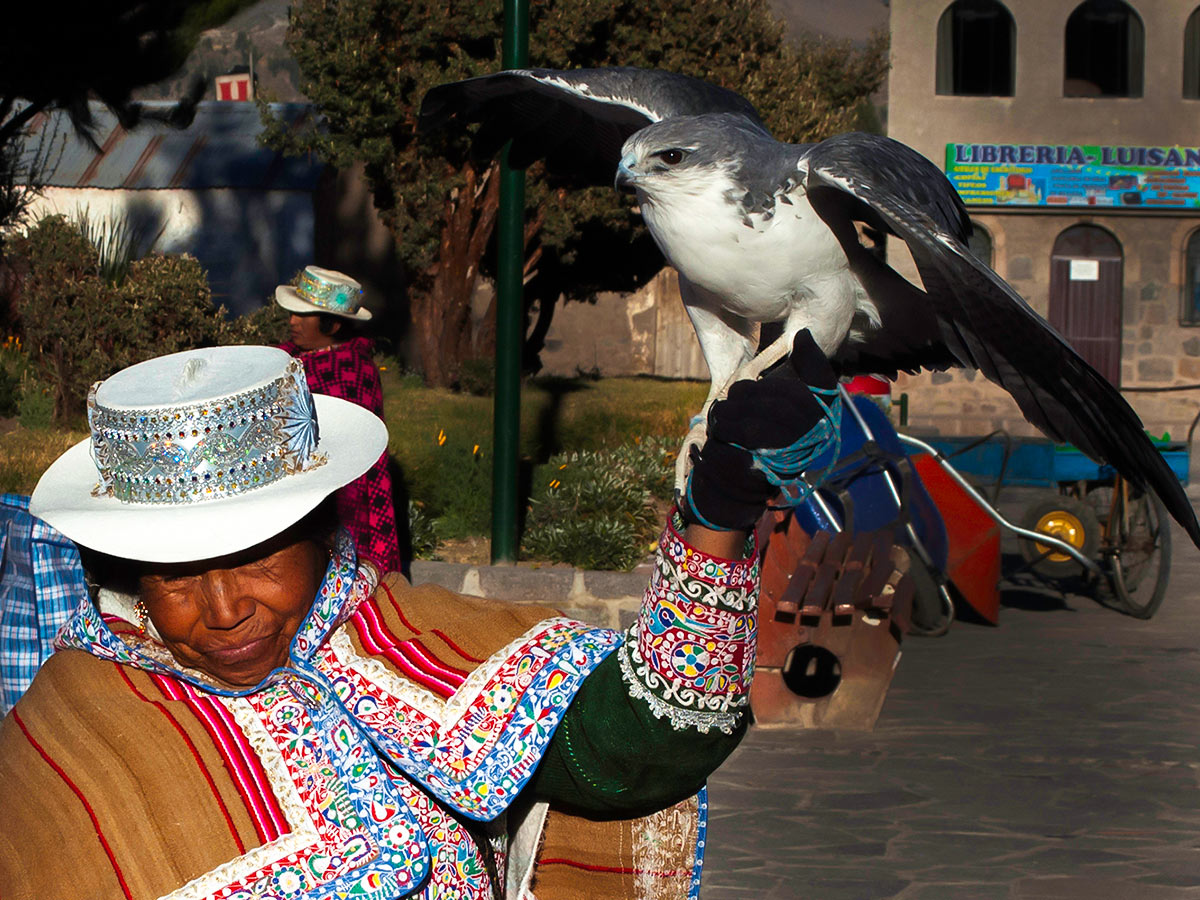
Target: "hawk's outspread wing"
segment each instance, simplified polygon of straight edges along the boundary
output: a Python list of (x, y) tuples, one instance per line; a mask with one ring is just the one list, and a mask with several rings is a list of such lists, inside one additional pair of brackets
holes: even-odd
[(441, 85), (427, 92), (420, 109), (419, 128), (425, 132), (455, 121), (481, 124), (473, 149), (483, 158), (490, 158), (511, 138), (510, 163), (519, 168), (543, 158), (552, 171), (576, 176), (587, 183), (611, 185), (625, 140), (646, 125), (671, 117), (716, 112), (737, 112), (762, 125), (758, 114), (750, 102), (733, 92), (688, 76), (653, 70), (617, 67), (579, 70), (516, 69)]
[[(968, 250), (962, 228), (966, 215), (958, 195), (934, 165), (894, 140), (866, 135), (849, 135), (822, 142), (807, 157), (810, 199), (819, 214), (874, 219), (907, 243), (926, 291), (886, 290), (871, 292), (879, 307), (880, 325), (860, 346), (848, 341), (840, 352), (855, 367), (889, 375), (918, 361), (929, 367), (941, 367), (940, 353), (947, 352), (955, 365), (975, 368), (1010, 393), (1027, 419), (1052, 439), (1076, 445), (1089, 456), (1111, 462), (1135, 485), (1153, 488), (1176, 519), (1187, 526), (1195, 515), (1172, 470), (1145, 435), (1142, 422), (1117, 390), (1091, 366), (1002, 279)], [(918, 322), (911, 359), (893, 347), (891, 361), (872, 349), (872, 339), (893, 342), (907, 333)], [(867, 207), (856, 209), (847, 196)]]

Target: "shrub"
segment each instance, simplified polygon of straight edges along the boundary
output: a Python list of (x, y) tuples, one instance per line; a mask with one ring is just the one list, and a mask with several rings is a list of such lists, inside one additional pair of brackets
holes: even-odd
[(477, 445), (467, 445), (464, 439), (447, 437), (442, 431), (439, 444), (413, 468), (408, 477), (408, 494), (421, 499), (428, 515), (435, 520), (438, 537), (444, 540), (489, 533), (491, 525), (492, 464)]
[(73, 221), (76, 228), (97, 251), (99, 275), (107, 284), (120, 285), (128, 274), (133, 263), (140, 255), (139, 247), (146, 242), (146, 228), (137, 226), (127, 215), (114, 212), (100, 216), (93, 215), (88, 206), (78, 209)]
[(637, 564), (645, 555), (637, 530), (628, 522), (613, 518), (600, 517), (585, 520), (546, 522), (531, 530), (523, 544), (524, 556), (566, 563), (585, 569), (616, 570), (627, 571)]
[(72, 421), (81, 416), (89, 385), (122, 368), (154, 356), (197, 347), (244, 342), (260, 323), (229, 322), (222, 307), (213, 305), (205, 271), (192, 256), (154, 254), (129, 263), (127, 273), (118, 286), (101, 278), (96, 248), (87, 241), (77, 227), (57, 216), (44, 219), (13, 245), (22, 273), (21, 312), (32, 361), (40, 380), (53, 387), (55, 420)]
[(673, 499), (674, 485), (674, 465), (680, 442), (675, 438), (651, 437), (624, 444), (609, 452), (608, 464), (644, 486), (655, 497), (661, 500)]
[(9, 417), (16, 415), (19, 410), (22, 378), (28, 367), (28, 358), (22, 347), (20, 338), (15, 335), (9, 335), (0, 347), (0, 416)]
[(461, 363), (458, 384), (461, 391), (477, 396), (493, 396), (495, 387), (495, 360), (483, 358), (466, 359)]
[(660, 524), (653, 498), (657, 492), (670, 492), (672, 453), (665, 452), (666, 441), (656, 440), (628, 444), (613, 450), (587, 451), (558, 455), (534, 472), (534, 491), (522, 544), (525, 555), (592, 569), (630, 569), (644, 558)]
[(0, 417), (10, 417), (18, 413), (20, 394), (20, 377), (10, 373), (7, 369), (0, 367)]
[(285, 342), (289, 338), (288, 322), (290, 314), (274, 302), (270, 302), (252, 313), (230, 320), (229, 325), (233, 343), (274, 345)]
[(115, 322), (123, 317), (105, 301), (111, 292), (99, 278), (96, 252), (79, 231), (60, 216), (41, 220), (28, 234), (14, 241), (10, 258), (16, 261), (22, 276), (20, 312), (34, 366), (54, 392), (54, 408), (61, 418), (82, 411), (83, 394), (92, 380), (106, 373), (114, 349)]
[(43, 430), (52, 428), (54, 421), (54, 392), (35, 378), (32, 372), (27, 370), (21, 377), (17, 410), (20, 424), (26, 429)]
[(439, 540), (436, 523), (434, 519), (425, 512), (422, 503), (410, 500), (408, 504), (408, 522), (411, 551), (413, 559), (434, 559)]

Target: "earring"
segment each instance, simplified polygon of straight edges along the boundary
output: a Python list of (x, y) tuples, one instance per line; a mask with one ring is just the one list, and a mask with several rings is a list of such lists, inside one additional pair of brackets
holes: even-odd
[(139, 631), (142, 636), (146, 636), (147, 632), (146, 624), (148, 619), (148, 611), (143, 601), (138, 600), (134, 607), (134, 611), (136, 618), (136, 624)]

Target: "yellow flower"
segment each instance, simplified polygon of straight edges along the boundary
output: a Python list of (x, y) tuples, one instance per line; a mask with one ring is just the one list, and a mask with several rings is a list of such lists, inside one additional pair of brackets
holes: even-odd
[(561, 465), (560, 464), (559, 471), (565, 470), (563, 469), (567, 468), (567, 464), (563, 463), (565, 464)]
[(549, 484), (550, 489), (557, 489), (562, 483), (557, 479), (553, 479)]
[(446, 435), (443, 429), (439, 429), (437, 440), (438, 445), (441, 446), (446, 442)]
[(473, 456), (478, 454), (480, 449), (480, 445), (476, 444), (473, 447), (472, 454)]

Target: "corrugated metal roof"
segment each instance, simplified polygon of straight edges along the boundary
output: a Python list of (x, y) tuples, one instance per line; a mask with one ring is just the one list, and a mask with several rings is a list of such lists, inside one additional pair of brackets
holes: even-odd
[[(103, 104), (92, 105), (100, 153), (74, 133), (63, 111), (50, 112), (37, 131), (62, 136), (50, 159), (54, 169), (46, 173), (48, 186), (138, 190), (175, 189), (242, 188), (265, 190), (310, 190), (315, 187), (324, 165), (314, 158), (288, 157), (260, 146), (257, 139), (263, 128), (257, 107), (254, 103), (209, 101), (198, 104), (193, 122), (187, 129), (172, 128), (159, 122), (146, 121), (127, 133)], [(290, 125), (302, 126), (316, 114), (310, 103), (271, 103), (271, 111)], [(169, 109), (171, 102), (159, 101), (143, 103), (146, 108)], [(37, 134), (26, 139), (28, 145), (37, 144)]]

